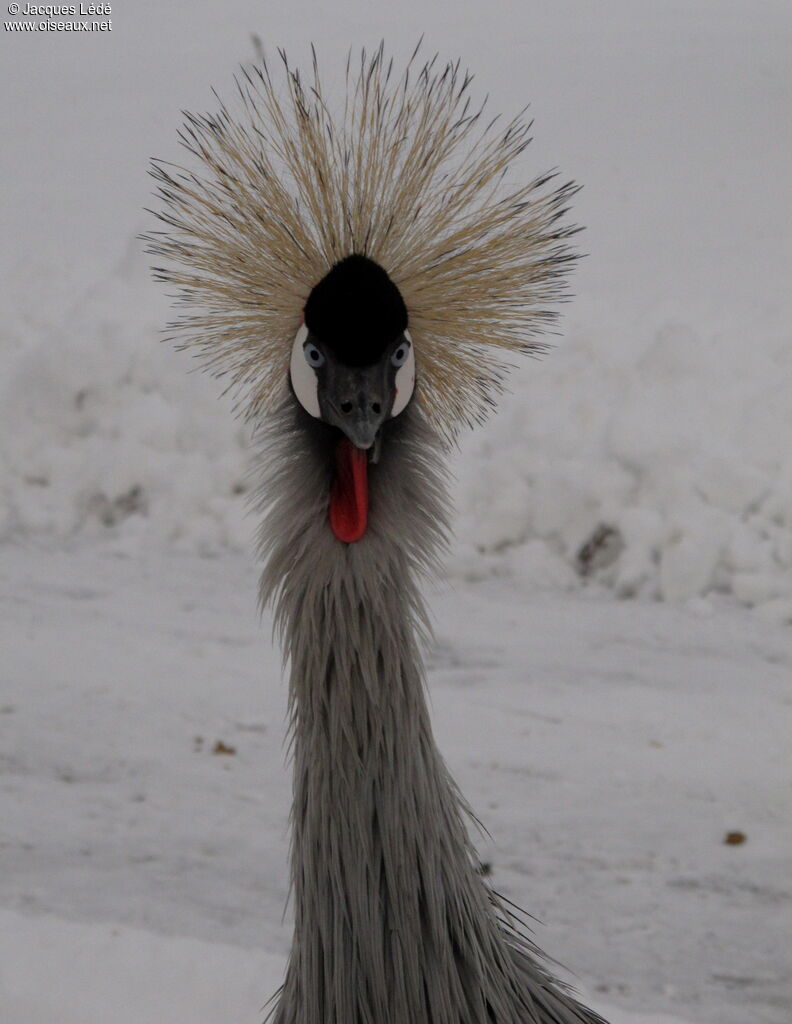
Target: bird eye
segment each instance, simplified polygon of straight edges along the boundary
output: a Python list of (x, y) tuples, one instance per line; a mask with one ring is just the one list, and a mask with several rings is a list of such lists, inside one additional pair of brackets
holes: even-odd
[[(289, 371), (293, 391), (301, 406), (313, 417), (320, 418), (320, 407), (318, 397), (319, 380), (316, 368), (324, 362), (324, 357), (318, 348), (310, 341), (307, 327), (302, 323), (297, 333), (292, 346)], [(311, 357), (314, 353), (320, 357), (319, 363), (312, 362)]]
[(404, 410), (409, 403), (414, 392), (416, 372), (415, 359), (415, 353), (411, 337), (406, 329), (404, 335), (391, 356), (391, 363), (396, 369), (394, 381), (394, 398), (391, 410), (391, 417), (396, 416)]
[(314, 368), (320, 368), (325, 362), (325, 357), (316, 346), (310, 342), (306, 342), (303, 347), (303, 351), (306, 362)]
[(408, 357), (410, 346), (409, 342), (405, 340), (400, 343), (400, 344), (391, 356), (391, 364), (395, 367), (399, 367), (405, 364)]

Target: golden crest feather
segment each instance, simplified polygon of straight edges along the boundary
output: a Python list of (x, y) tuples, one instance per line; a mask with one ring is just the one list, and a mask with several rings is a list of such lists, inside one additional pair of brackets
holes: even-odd
[(462, 425), (483, 420), (501, 391), (512, 355), (542, 350), (536, 339), (555, 319), (554, 305), (566, 298), (565, 276), (576, 256), (565, 241), (578, 229), (561, 223), (576, 185), (551, 186), (552, 173), (517, 186), (506, 186), (505, 173), (529, 143), (530, 123), (520, 114), (502, 128), (497, 117), (484, 123), (484, 105), (471, 110), (469, 73), (461, 71), (459, 62), (440, 64), (437, 56), (419, 66), (417, 48), (399, 77), (381, 46), (370, 56), (363, 50), (354, 69), (347, 60), (345, 104), (335, 116), (321, 85), (315, 51), (309, 83), (281, 52), (281, 90), (264, 60), (236, 78), (239, 112), (234, 116), (222, 101), (216, 114), (187, 116), (179, 138), (198, 163), (197, 171), (155, 160), (152, 167), (162, 208), (153, 212), (166, 229), (146, 233), (147, 250), (165, 261), (153, 268), (156, 278), (178, 286), (178, 303), (191, 308), (170, 325), (170, 336), (184, 347), (195, 348), (205, 367), (228, 380), (248, 416), (256, 417), (272, 408), (286, 388), (290, 350), (310, 291), (337, 261), (353, 253), (365, 254), (383, 267), (400, 290), (407, 307), (418, 367), (417, 397), (425, 413), (448, 442)]

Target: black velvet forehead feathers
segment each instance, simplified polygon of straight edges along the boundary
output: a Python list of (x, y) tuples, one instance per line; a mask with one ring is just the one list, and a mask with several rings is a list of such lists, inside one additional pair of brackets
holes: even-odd
[(361, 254), (353, 254), (336, 263), (311, 291), (304, 310), (305, 324), (312, 335), (328, 346), (339, 361), (349, 366), (364, 366), (377, 362), (391, 343), (408, 327), (407, 309), (399, 290), (382, 267), (373, 260)]

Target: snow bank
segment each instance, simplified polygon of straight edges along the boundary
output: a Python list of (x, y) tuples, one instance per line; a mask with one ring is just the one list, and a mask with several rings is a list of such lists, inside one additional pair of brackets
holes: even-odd
[(70, 312), (43, 306), (37, 326), (23, 324), (6, 336), (3, 362), (8, 370), (0, 386), (0, 517), (0, 537), (26, 533), (66, 538), (85, 533), (96, 536), (111, 532), (133, 543), (136, 537), (147, 544), (170, 543), (196, 550), (244, 544), (249, 531), (242, 523), (245, 455), (241, 432), (226, 404), (217, 401), (218, 388), (190, 370), (190, 363), (157, 342), (166, 311), (158, 301), (140, 306), (148, 284), (147, 271), (137, 243), (131, 240), (128, 254), (110, 274), (80, 294)]
[[(594, 578), (626, 597), (637, 595), (683, 601), (723, 591), (775, 618), (792, 621), (792, 406), (792, 345), (771, 323), (751, 346), (737, 332), (718, 332), (670, 321), (635, 336), (615, 327), (612, 336), (573, 323), (567, 336), (547, 358), (518, 372), (499, 415), (479, 434), (464, 438), (456, 463), (459, 542), (451, 568), (458, 573), (514, 572), (543, 587), (577, 587)], [(230, 401), (218, 401), (218, 385), (189, 370), (189, 359), (156, 342), (165, 311), (155, 301), (140, 309), (148, 285), (143, 257), (131, 251), (107, 279), (87, 293), (68, 318), (56, 323), (54, 311), (39, 310), (40, 324), (20, 324), (5, 336), (0, 404), (0, 535), (112, 536), (125, 545), (166, 543), (200, 551), (249, 546), (254, 524), (245, 515), (248, 454), (247, 432), (232, 418)]]
[(622, 598), (639, 595), (681, 602), (717, 592), (729, 592), (746, 604), (760, 606), (764, 614), (792, 622), (792, 346), (782, 332), (760, 331), (761, 344), (749, 347), (738, 333), (697, 330), (685, 323), (670, 321), (635, 338), (622, 333), (611, 340), (594, 332), (575, 332), (543, 364), (520, 374), (519, 390), (488, 433), (476, 438), (459, 463), (463, 538), (480, 551), (498, 553), (539, 585), (573, 586), (592, 578), (612, 586)]

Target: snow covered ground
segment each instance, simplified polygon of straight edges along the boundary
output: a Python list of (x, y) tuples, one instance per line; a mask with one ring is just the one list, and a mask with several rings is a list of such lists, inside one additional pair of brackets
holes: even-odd
[[(177, 551), (129, 554), (126, 543), (81, 541), (77, 546), (7, 542), (0, 557), (0, 649), (3, 653), (0, 710), (0, 1018), (6, 1024), (162, 1024), (260, 1021), (260, 1009), (281, 978), (291, 934), (285, 905), (289, 776), (283, 749), (285, 707), (278, 655), (255, 615), (255, 571), (250, 557), (230, 551), (215, 558)], [(430, 657), (433, 715), (438, 741), (467, 797), (493, 835), (479, 845), (498, 889), (540, 918), (535, 937), (550, 954), (575, 967), (577, 985), (613, 1024), (785, 1024), (792, 1010), (790, 849), (792, 845), (789, 738), (792, 727), (792, 632), (735, 608), (619, 601), (598, 586), (570, 595), (517, 578), (459, 580), (433, 594), (438, 639)]]
[[(289, 778), (283, 747), (285, 704), (278, 655), (254, 612), (256, 579), (248, 557), (229, 553), (215, 559), (186, 554), (130, 558), (112, 547), (42, 548), (6, 546), (1, 563), (3, 686), (0, 726), (3, 871), (0, 880), (0, 1017), (10, 1024), (37, 1024), (54, 1018), (71, 1024), (254, 1021), (279, 981), (291, 937), (285, 904)], [(597, 1005), (621, 1007), (621, 1022), (654, 1024), (660, 1014), (697, 1024), (786, 1024), (792, 1003), (789, 939), (792, 824), (788, 740), (792, 723), (792, 634), (733, 609), (695, 616), (661, 604), (616, 601), (604, 595), (569, 596), (490, 580), (436, 590), (437, 642), (429, 661), (436, 736), (454, 774), (493, 838), (479, 844), (497, 888), (537, 917), (536, 941), (576, 972), (576, 981)], [(746, 835), (738, 846), (723, 842), (729, 831)]]
[(230, 96), (233, 67), (253, 56), (252, 32), (300, 57), (314, 38), (328, 70), (354, 45), (386, 43), (400, 55), (424, 32), (427, 48), (470, 64), (494, 111), (514, 112), (531, 100), (535, 137), (520, 177), (556, 166), (586, 186), (574, 203), (585, 251), (555, 351), (519, 371), (496, 419), (464, 442), (455, 460), (458, 538), (449, 566), (449, 584), (432, 598), (439, 626), (430, 675), (436, 733), (456, 777), (495, 838), (481, 844), (499, 889), (543, 920), (536, 940), (575, 971), (580, 988), (619, 1024), (788, 1024), (792, 1017), (790, 716), (792, 709), (792, 229), (788, 189), (792, 174), (792, 11), (787, 0), (616, 0), (521, 6), (502, 0), (377, 5), (354, 0), (328, 6), (301, 0), (277, 10), (246, 0), (229, 3), (142, 0), (114, 12), (112, 33), (0, 33), (0, 219), (0, 1021), (11, 1024), (253, 1021), (280, 977), (290, 937), (285, 905), (289, 778), (283, 750), (284, 700), (278, 656), (256, 619), (251, 520), (244, 518), (248, 440), (212, 383), (155, 341), (168, 313), (134, 237), (149, 226), (147, 157), (175, 158), (180, 109), (211, 110), (210, 84)]

